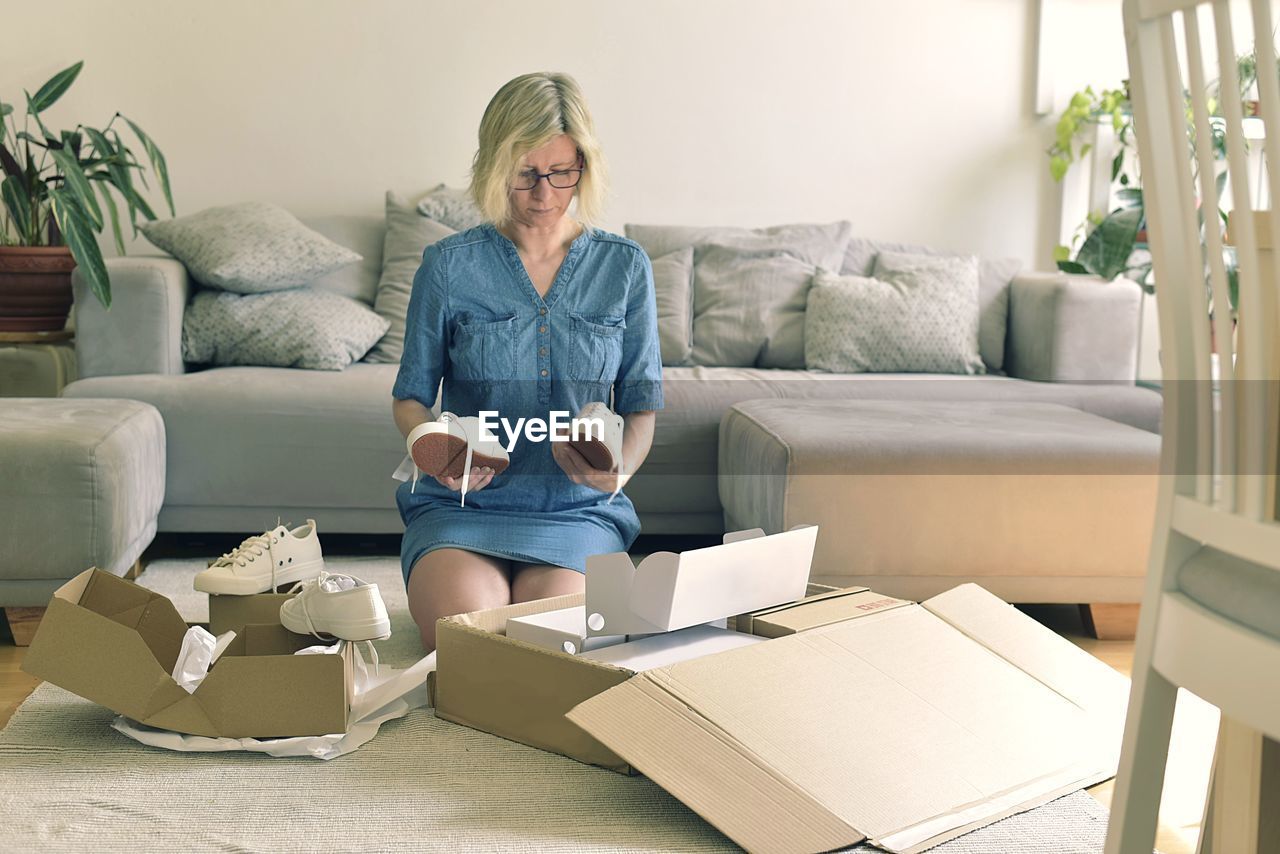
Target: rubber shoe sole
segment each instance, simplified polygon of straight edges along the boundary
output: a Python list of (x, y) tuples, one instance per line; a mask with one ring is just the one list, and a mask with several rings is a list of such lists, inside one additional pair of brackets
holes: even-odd
[[(365, 620), (328, 620), (321, 626), (316, 626), (317, 633), (350, 641), (382, 640), (390, 637), (391, 631), (389, 618), (385, 619), (370, 618)], [(282, 608), (280, 615), (281, 624), (290, 631), (297, 634), (308, 635), (312, 633), (304, 618), (295, 615), (290, 611)]]
[[(466, 461), (467, 442), (459, 436), (441, 431), (424, 433), (412, 445), (411, 455), (414, 462), (421, 471), (431, 476), (459, 478), (463, 475)], [(509, 460), (492, 456), (473, 450), (472, 467), (488, 467), (493, 469), (495, 474), (501, 473), (509, 466)]]

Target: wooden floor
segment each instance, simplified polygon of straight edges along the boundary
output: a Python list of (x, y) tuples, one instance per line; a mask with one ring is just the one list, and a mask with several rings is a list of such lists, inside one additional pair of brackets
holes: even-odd
[[(1101, 641), (1085, 636), (1078, 609), (1073, 606), (1042, 606), (1024, 606), (1024, 611), (1066, 637), (1110, 666), (1128, 675), (1132, 664), (1133, 641)], [(1164, 815), (1156, 847), (1164, 854), (1193, 854), (1197, 837), (1205, 780), (1171, 778), (1170, 785), (1180, 796), (1177, 801), (1185, 803), (1182, 813), (1174, 816)], [(16, 709), (39, 682), (19, 669), (25, 650), (14, 645), (6, 624), (0, 631), (0, 729), (7, 723)], [(1104, 804), (1109, 804), (1113, 782), (1107, 782), (1091, 788), (1090, 793)], [(1175, 736), (1172, 752), (1178, 751), (1180, 746)], [(1166, 787), (1166, 800), (1170, 795), (1170, 789)]]

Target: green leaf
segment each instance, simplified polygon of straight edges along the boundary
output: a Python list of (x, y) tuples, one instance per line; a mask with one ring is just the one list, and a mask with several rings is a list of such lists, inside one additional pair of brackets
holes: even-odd
[(18, 179), (20, 189), (22, 189), (25, 195), (27, 191), (27, 183), (21, 167), (6, 146), (0, 141), (0, 169), (2, 169), (5, 175)]
[(93, 293), (108, 310), (111, 304), (110, 282), (101, 252), (84, 211), (79, 208), (72, 197), (57, 188), (49, 188), (50, 209), (74, 258), (89, 282)]
[(130, 127), (142, 142), (152, 167), (159, 178), (171, 215), (176, 216), (176, 212), (172, 198), (166, 160), (163, 154), (146, 133), (131, 120), (122, 115)]
[(1066, 159), (1060, 156), (1053, 156), (1050, 162), (1050, 170), (1054, 181), (1061, 181), (1065, 175), (1069, 165)]
[(38, 114), (56, 102), (75, 80), (83, 66), (82, 60), (55, 75), (40, 88), (34, 97), (30, 99), (30, 108), (34, 114)]
[(1068, 260), (1070, 255), (1070, 247), (1063, 245), (1056, 245), (1053, 250), (1053, 260), (1056, 262)]
[(1091, 273), (1107, 280), (1112, 280), (1128, 267), (1128, 261), (1134, 250), (1135, 241), (1143, 216), (1143, 207), (1119, 209), (1108, 216), (1090, 233), (1075, 259)]
[(97, 183), (97, 188), (108, 211), (114, 239), (117, 251), (121, 256), (126, 254), (119, 221), (118, 209), (110, 193), (108, 182), (100, 179)]
[(91, 219), (95, 233), (103, 228), (103, 216), (92, 188), (85, 177), (78, 161), (64, 150), (50, 152), (66, 180), (65, 188), (70, 190), (76, 199), (82, 211), (86, 212)]
[(32, 227), (30, 201), (19, 176), (9, 175), (0, 186), (0, 194), (18, 230), (20, 242), (25, 242), (30, 239)]
[(1116, 181), (1123, 167), (1124, 155), (1124, 151), (1122, 147), (1113, 158), (1111, 172), (1111, 177), (1112, 183)]
[(1077, 262), (1064, 260), (1056, 262), (1058, 269), (1063, 272), (1078, 274), (1088, 274), (1089, 272), (1086, 268)]
[(14, 109), (12, 105), (0, 101), (0, 120), (12, 113)]

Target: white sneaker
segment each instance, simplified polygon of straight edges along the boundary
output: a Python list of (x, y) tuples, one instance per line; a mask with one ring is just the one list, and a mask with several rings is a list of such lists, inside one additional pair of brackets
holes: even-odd
[(437, 420), (423, 423), (413, 428), (406, 440), (408, 451), (416, 467), (413, 478), (416, 489), (417, 471), (438, 477), (462, 478), (461, 501), (464, 507), (472, 466), (491, 467), (497, 475), (509, 466), (509, 456), (496, 435), (481, 430), (479, 418), (472, 416), (460, 417), (446, 411)]
[(377, 586), (350, 575), (321, 572), (308, 580), (296, 585), (297, 595), (283, 603), (280, 610), (280, 622), (287, 629), (297, 634), (328, 635), (350, 641), (369, 641), (388, 638), (391, 632), (389, 617)]
[(223, 555), (194, 577), (194, 590), (214, 594), (249, 595), (273, 591), (278, 587), (314, 577), (325, 569), (315, 521), (309, 518), (306, 523), (290, 531), (283, 525), (246, 539), (233, 551)]
[(584, 406), (574, 419), (589, 419), (600, 422), (602, 433), (593, 425), (578, 425), (578, 438), (571, 432), (569, 442), (596, 469), (619, 473), (615, 487), (608, 500), (610, 504), (627, 479), (622, 452), (625, 422), (622, 416), (615, 413), (603, 402), (592, 402)]

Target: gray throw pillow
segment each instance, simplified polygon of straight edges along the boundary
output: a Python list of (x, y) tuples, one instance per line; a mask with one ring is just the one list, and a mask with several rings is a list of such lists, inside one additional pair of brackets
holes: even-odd
[(709, 366), (755, 366), (775, 368), (804, 368), (804, 320), (807, 294), (816, 267), (781, 250), (749, 252), (730, 246), (711, 244), (698, 247), (695, 252), (694, 276), (695, 282), (692, 359), (694, 364)]
[(337, 214), (299, 218), (302, 223), (327, 238), (358, 253), (362, 258), (358, 263), (349, 265), (311, 281), (308, 286), (313, 289), (327, 291), (356, 299), (370, 306), (374, 303), (381, 274), (385, 224), (384, 216), (380, 214)]
[(457, 231), (463, 231), (482, 224), (486, 221), (467, 190), (451, 188), (442, 183), (425, 195), (418, 203), (418, 210), (422, 215), (435, 220)]
[(258, 293), (298, 287), (361, 259), (359, 254), (328, 239), (304, 225), (285, 209), (267, 202), (246, 202), (207, 209), (188, 216), (142, 225), (140, 229), (150, 241), (182, 262), (196, 281), (205, 285), (237, 293)]
[(836, 372), (916, 372), (962, 374), (984, 373), (984, 364), (978, 352), (978, 261), (976, 257), (937, 257), (881, 252), (876, 259), (872, 277), (842, 276), (820, 269), (815, 275), (808, 296), (804, 330), (805, 363), (809, 369)]
[(691, 245), (651, 260), (655, 287), (659, 338), (662, 364), (673, 366), (688, 364), (693, 345), (692, 306), (692, 283), (694, 250)]
[(684, 247), (716, 244), (753, 252), (782, 251), (811, 264), (830, 270), (839, 270), (851, 235), (852, 225), (845, 220), (826, 224), (789, 224), (758, 228), (707, 226), (624, 225), (625, 236), (639, 243), (653, 259)]
[[(979, 350), (986, 366), (991, 372), (1003, 372), (1004, 355), (1007, 331), (1010, 282), (1023, 267), (1023, 263), (1017, 258), (979, 258)], [(871, 276), (877, 252), (885, 251), (922, 255), (961, 257), (965, 254), (913, 244), (894, 243), (854, 237), (848, 242), (842, 266), (838, 268), (842, 275)]]
[(183, 316), (183, 360), (194, 363), (220, 365), (254, 365), (340, 371), (363, 356), (386, 331), (389, 323), (360, 302), (343, 296), (304, 288), (245, 296), (212, 290), (199, 290)]
[(452, 228), (422, 215), (415, 204), (388, 190), (385, 203), (386, 228), (382, 255), (383, 265), (373, 309), (389, 323), (388, 331), (365, 359), (370, 362), (399, 363), (403, 352), (406, 318), (414, 277), (421, 264), (426, 247), (455, 232)]

